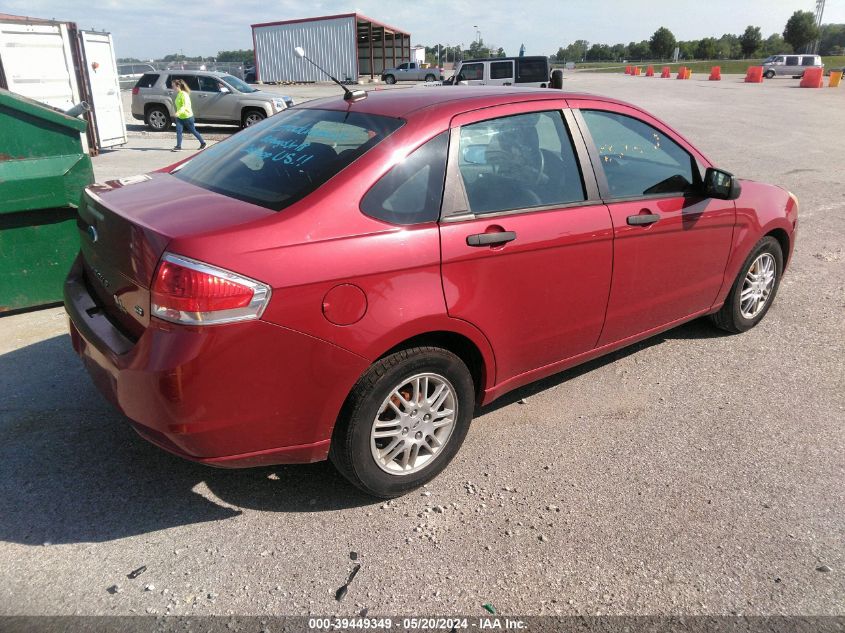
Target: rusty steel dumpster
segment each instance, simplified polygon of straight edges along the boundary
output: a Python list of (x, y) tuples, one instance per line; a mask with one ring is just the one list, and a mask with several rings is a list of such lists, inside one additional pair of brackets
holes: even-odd
[(76, 210), (83, 188), (94, 181), (91, 158), (84, 152), (80, 133), (85, 133), (86, 123), (54, 109), (6, 90), (0, 89), (0, 313), (62, 301), (63, 280), (80, 246), (76, 226)]

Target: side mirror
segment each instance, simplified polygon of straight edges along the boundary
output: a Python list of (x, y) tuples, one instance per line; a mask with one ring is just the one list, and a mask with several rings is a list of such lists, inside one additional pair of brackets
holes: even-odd
[(219, 92), (225, 94), (227, 94), (231, 92), (229, 88), (221, 85), (219, 88)]
[(705, 174), (703, 184), (703, 192), (706, 197), (710, 198), (726, 200), (735, 200), (740, 196), (741, 188), (738, 179), (731, 173), (711, 167), (708, 167)]

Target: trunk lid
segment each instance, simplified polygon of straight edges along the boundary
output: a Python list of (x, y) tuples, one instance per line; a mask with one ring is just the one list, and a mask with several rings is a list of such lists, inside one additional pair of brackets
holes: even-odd
[(83, 266), (89, 291), (105, 314), (129, 337), (136, 340), (149, 324), (150, 302), (150, 288), (160, 259), (171, 240), (215, 231), (265, 217), (274, 213), (267, 209), (232, 199), (185, 182), (165, 173), (155, 173), (93, 185), (85, 191), (79, 209), (79, 225)]

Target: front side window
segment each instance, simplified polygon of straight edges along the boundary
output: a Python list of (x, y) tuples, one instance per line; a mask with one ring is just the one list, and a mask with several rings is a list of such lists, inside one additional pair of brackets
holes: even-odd
[(582, 114), (598, 152), (601, 166), (607, 179), (610, 197), (619, 198), (663, 194), (682, 194), (690, 189), (698, 179), (695, 175), (693, 158), (681, 147), (659, 130), (635, 118), (612, 112), (592, 110), (581, 110)]
[(406, 225), (435, 221), (439, 216), (445, 177), (448, 141), (448, 132), (444, 132), (424, 144), (395, 166), (376, 183), (365, 196), (361, 203), (361, 210), (367, 215), (392, 223)]
[(401, 119), (366, 114), (314, 109), (288, 109), (221, 142), (196, 155), (173, 172), (174, 176), (195, 185), (230, 197), (278, 211), (289, 206), (315, 190), (363, 154), (386, 138), (404, 123)]
[(479, 214), (541, 206), (559, 205), (585, 200), (583, 184), (572, 144), (559, 110), (524, 114), (485, 121), (464, 126), (460, 132), (459, 166), (471, 213)]
[(513, 78), (513, 61), (509, 61), (505, 62), (491, 62), (491, 79), (509, 79)]
[(784, 57), (780, 56), (779, 56), (772, 60), (776, 63), (783, 63), (784, 61)]
[(200, 90), (206, 92), (220, 92), (220, 84), (215, 78), (207, 76), (199, 76), (199, 82)]
[(471, 63), (462, 65), (460, 72), (459, 79), (460, 81), (467, 80), (483, 80), (483, 63)]

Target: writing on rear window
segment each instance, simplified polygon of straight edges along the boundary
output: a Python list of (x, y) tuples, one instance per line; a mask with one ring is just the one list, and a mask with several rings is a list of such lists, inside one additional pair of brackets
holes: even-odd
[(281, 210), (308, 195), (402, 125), (401, 119), (355, 113), (312, 109), (291, 109), (274, 116), (199, 154), (174, 173), (176, 177), (218, 193), (276, 210)]

